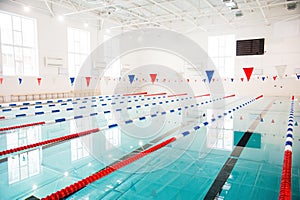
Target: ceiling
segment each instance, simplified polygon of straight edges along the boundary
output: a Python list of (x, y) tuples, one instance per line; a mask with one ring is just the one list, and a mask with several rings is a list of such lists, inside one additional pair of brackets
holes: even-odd
[[(82, 22), (93, 26), (97, 26), (101, 29), (119, 30), (129, 30), (150, 27), (160, 27), (187, 33), (197, 29), (205, 31), (210, 31), (217, 28), (221, 29), (226, 27), (235, 28), (239, 28), (244, 26), (271, 25), (276, 22), (292, 20), (300, 17), (300, 0), (5, 0), (8, 2), (29, 6), (33, 9), (38, 10), (54, 17), (58, 16), (62, 16), (67, 20), (72, 20)], [(235, 9), (231, 9), (226, 2), (234, 1), (235, 5)], [(288, 9), (288, 6), (294, 6), (296, 4), (296, 9)]]

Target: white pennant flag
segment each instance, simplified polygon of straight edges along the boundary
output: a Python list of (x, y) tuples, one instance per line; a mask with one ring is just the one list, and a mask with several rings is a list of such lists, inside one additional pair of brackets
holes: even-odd
[(277, 75), (281, 78), (284, 76), (284, 72), (285, 72), (287, 66), (285, 65), (278, 65), (280, 66), (275, 66), (275, 67), (277, 71)]

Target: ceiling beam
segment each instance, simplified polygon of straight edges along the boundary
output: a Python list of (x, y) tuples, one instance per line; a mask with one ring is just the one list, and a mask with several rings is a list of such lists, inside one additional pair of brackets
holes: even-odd
[(54, 17), (55, 16), (52, 9), (48, 3), (48, 1), (46, 0), (44, 0), (44, 2), (46, 5), (46, 6), (48, 9), (52, 17)]
[(270, 24), (268, 20), (262, 7), (262, 5), (261, 5), (259, 0), (256, 0), (257, 5), (258, 5), (261, 12), (265, 21), (268, 25)]
[(218, 9), (209, 2), (207, 1), (209, 0), (203, 0), (210, 8), (214, 10), (214, 12), (215, 12), (228, 24), (232, 26), (233, 26), (229, 20), (219, 11), (218, 10)]

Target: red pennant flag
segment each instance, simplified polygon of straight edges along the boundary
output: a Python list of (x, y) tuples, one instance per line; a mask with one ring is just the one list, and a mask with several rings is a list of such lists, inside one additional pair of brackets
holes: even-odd
[(41, 78), (37, 78), (38, 84), (40, 87), (41, 79)]
[(85, 77), (86, 81), (87, 88), (88, 86), (89, 88), (90, 82), (91, 77)]
[(272, 119), (271, 123), (275, 123), (274, 119)]
[(0, 78), (0, 84), (4, 83), (3, 82), (3, 78)]
[(242, 83), (244, 79), (245, 78), (241, 78)]
[(152, 84), (154, 84), (155, 80), (156, 80), (157, 74), (150, 74), (150, 76)]
[(188, 83), (189, 81), (189, 79), (185, 79), (187, 80)]
[(277, 77), (278, 76), (273, 76), (273, 80), (275, 81)]
[(163, 82), (166, 82), (166, 79), (164, 77)]
[(249, 81), (252, 74), (254, 68), (252, 67), (250, 68), (243, 68), (245, 75), (246, 73), (247, 81)]
[(243, 120), (243, 118), (244, 117), (240, 116), (240, 120)]

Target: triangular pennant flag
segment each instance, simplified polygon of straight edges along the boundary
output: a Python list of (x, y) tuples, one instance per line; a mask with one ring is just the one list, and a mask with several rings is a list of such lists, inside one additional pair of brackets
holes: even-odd
[(278, 76), (273, 76), (273, 80), (275, 81), (277, 77)]
[(254, 68), (252, 67), (248, 68), (243, 68), (245, 74), (247, 78), (247, 81), (249, 81), (252, 74)]
[(240, 120), (243, 120), (243, 118), (244, 117), (240, 116)]
[(149, 74), (151, 79), (152, 84), (154, 84), (155, 80), (157, 76), (157, 74)]
[(278, 65), (280, 66), (275, 66), (276, 72), (277, 70), (277, 74), (281, 79), (283, 76), (287, 66), (285, 65)]
[(41, 80), (40, 76), (38, 79), (37, 77), (38, 84), (40, 87)]
[(272, 119), (271, 123), (275, 123), (275, 121), (276, 120)]
[(206, 74), (208, 79), (209, 84), (211, 82), (214, 72), (214, 70), (206, 70)]
[(204, 84), (206, 81), (206, 79), (203, 79)]
[(297, 74), (297, 79), (300, 79), (300, 74)]
[(230, 116), (230, 119), (233, 119), (233, 116)]
[(187, 80), (188, 83), (189, 81), (189, 79), (185, 79)]
[(86, 81), (87, 88), (88, 86), (89, 88), (90, 82), (91, 77), (85, 77)]
[(266, 80), (265, 79), (264, 75), (262, 78), (262, 81)]
[(260, 122), (264, 122), (264, 119), (262, 118), (261, 117)]
[(231, 78), (231, 82), (235, 81), (234, 80), (234, 78)]
[(71, 86), (73, 86), (75, 79), (75, 77), (70, 77)]
[(242, 83), (244, 80), (244, 78), (241, 78)]
[(0, 80), (0, 84), (4, 83), (3, 82), (3, 78), (1, 76)]
[(298, 122), (296, 120), (294, 126), (298, 126)]
[(121, 81), (121, 79), (123, 78), (119, 77), (119, 81)]
[(128, 77), (131, 85), (133, 83), (135, 75), (128, 75)]
[(19, 86), (22, 82), (22, 78), (18, 78), (19, 82)]

